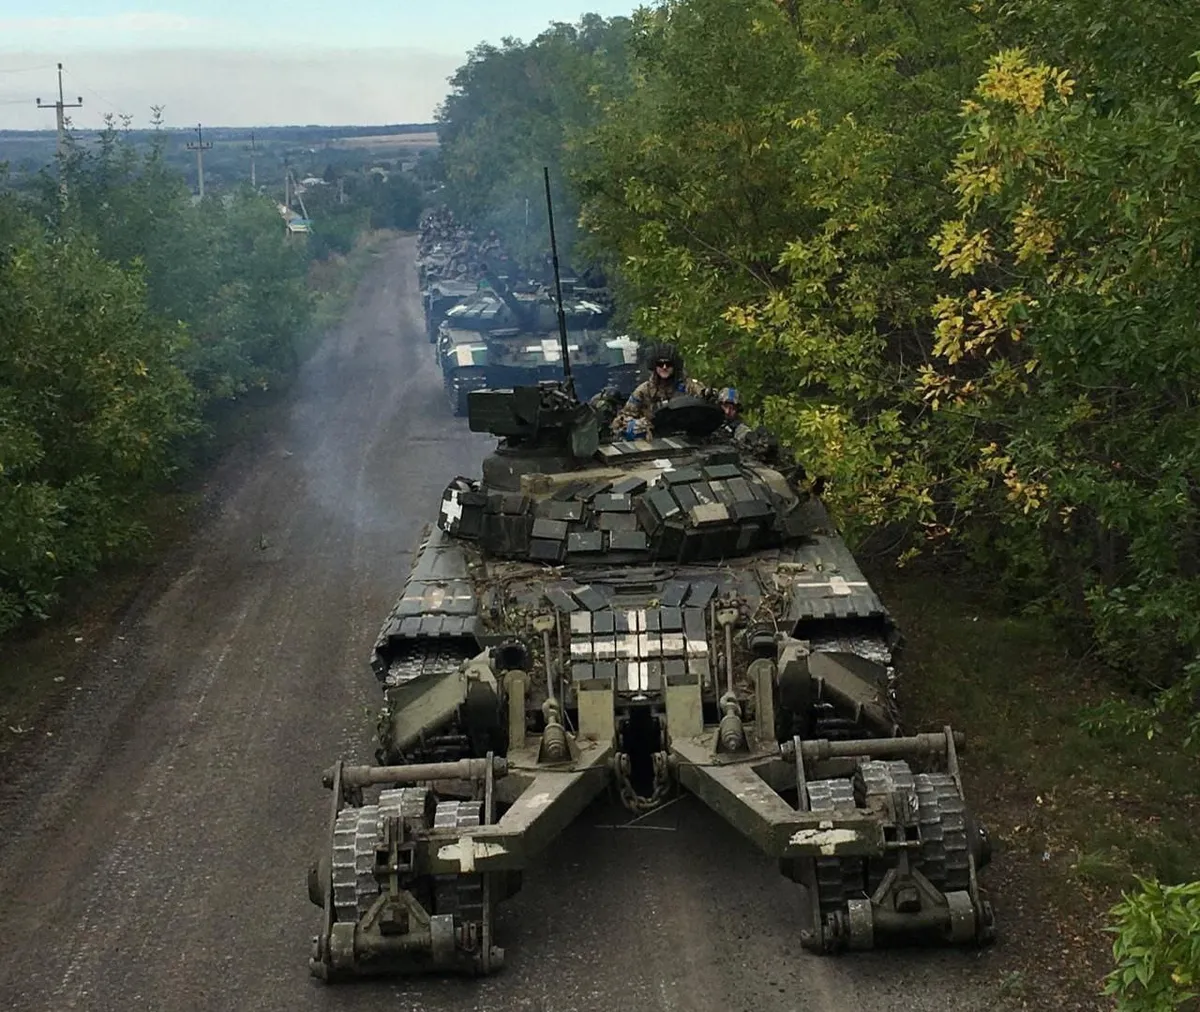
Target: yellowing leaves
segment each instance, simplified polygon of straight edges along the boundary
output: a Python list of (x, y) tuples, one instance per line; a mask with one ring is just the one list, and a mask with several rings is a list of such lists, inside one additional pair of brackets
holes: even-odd
[(1074, 82), (1067, 72), (1042, 64), (1031, 65), (1022, 49), (1004, 50), (993, 58), (988, 69), (982, 77), (977, 88), (977, 94), (991, 101), (1012, 106), (1030, 116), (1044, 107), (1047, 97), (1047, 84), (1055, 96), (1064, 101), (1074, 92)]
[(980, 164), (973, 152), (966, 155), (959, 155), (956, 159), (954, 168), (948, 175), (948, 180), (960, 195), (964, 206), (977, 207), (981, 199), (999, 194), (1002, 188), (1003, 178), (999, 165), (990, 164)]
[(984, 264), (995, 262), (988, 230), (969, 234), (965, 219), (957, 219), (945, 222), (931, 244), (941, 257), (937, 269), (949, 271), (952, 277), (972, 273)]
[(1056, 240), (1061, 230), (1061, 226), (1053, 220), (1042, 215), (1031, 202), (1025, 201), (1014, 215), (1013, 226), (1014, 239), (1008, 250), (1015, 254), (1018, 264), (1049, 256), (1054, 250)]

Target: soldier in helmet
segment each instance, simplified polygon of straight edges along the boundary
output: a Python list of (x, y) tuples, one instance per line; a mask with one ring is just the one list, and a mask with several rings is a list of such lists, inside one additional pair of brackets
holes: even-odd
[(611, 427), (613, 420), (622, 408), (625, 401), (617, 385), (609, 384), (591, 398), (589, 403), (595, 412), (599, 424), (603, 427)]
[(659, 343), (650, 348), (647, 358), (650, 376), (634, 390), (612, 424), (613, 433), (617, 438), (633, 439), (649, 437), (651, 430), (650, 420), (656, 408), (677, 396), (684, 395), (704, 396), (708, 391), (701, 383), (685, 376), (682, 357), (674, 343)]
[(725, 421), (718, 431), (720, 435), (730, 439), (740, 439), (749, 433), (750, 429), (741, 418), (741, 404), (740, 395), (735, 387), (724, 387), (717, 393), (717, 401), (725, 414)]

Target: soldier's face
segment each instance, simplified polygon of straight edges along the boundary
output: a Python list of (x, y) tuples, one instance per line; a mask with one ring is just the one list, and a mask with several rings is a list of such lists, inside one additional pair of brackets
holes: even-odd
[(674, 367), (672, 362), (668, 360), (659, 360), (655, 366), (655, 375), (661, 380), (665, 380), (670, 379), (674, 371)]
[(737, 415), (739, 407), (731, 402), (724, 402), (722, 406), (725, 416), (729, 420), (734, 419)]

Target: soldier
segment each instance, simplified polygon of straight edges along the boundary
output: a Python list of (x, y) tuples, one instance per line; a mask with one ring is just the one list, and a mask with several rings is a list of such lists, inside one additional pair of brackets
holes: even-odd
[(743, 438), (750, 432), (750, 428), (741, 419), (741, 406), (740, 397), (736, 388), (732, 387), (725, 387), (720, 390), (717, 396), (717, 401), (725, 415), (725, 421), (717, 432), (726, 438), (738, 440)]
[(611, 428), (612, 422), (623, 406), (624, 400), (618, 387), (610, 383), (591, 398), (589, 403), (595, 412), (600, 426)]
[(682, 395), (705, 396), (708, 391), (700, 382), (685, 377), (682, 357), (674, 343), (661, 343), (651, 347), (647, 358), (651, 375), (634, 390), (611, 425), (615, 437), (628, 439), (647, 438), (651, 433), (651, 418), (658, 407), (675, 397)]

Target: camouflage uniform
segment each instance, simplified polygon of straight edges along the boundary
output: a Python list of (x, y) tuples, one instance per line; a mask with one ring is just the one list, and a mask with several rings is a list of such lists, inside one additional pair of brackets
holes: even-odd
[[(708, 391), (704, 385), (684, 375), (682, 359), (674, 345), (665, 344), (651, 347), (647, 359), (651, 373), (650, 378), (638, 385), (612, 423), (613, 434), (618, 438), (630, 439), (645, 438), (651, 434), (651, 418), (658, 407), (675, 397), (683, 395), (705, 396)], [(654, 371), (654, 362), (665, 358), (671, 359), (675, 366), (673, 374), (667, 382), (662, 382)]]
[(733, 404), (738, 410), (732, 417), (727, 416), (725, 420), (716, 432), (717, 437), (742, 442), (751, 432), (751, 428), (740, 418), (740, 396), (734, 387), (725, 387), (717, 394), (717, 402), (723, 407), (727, 404)]

